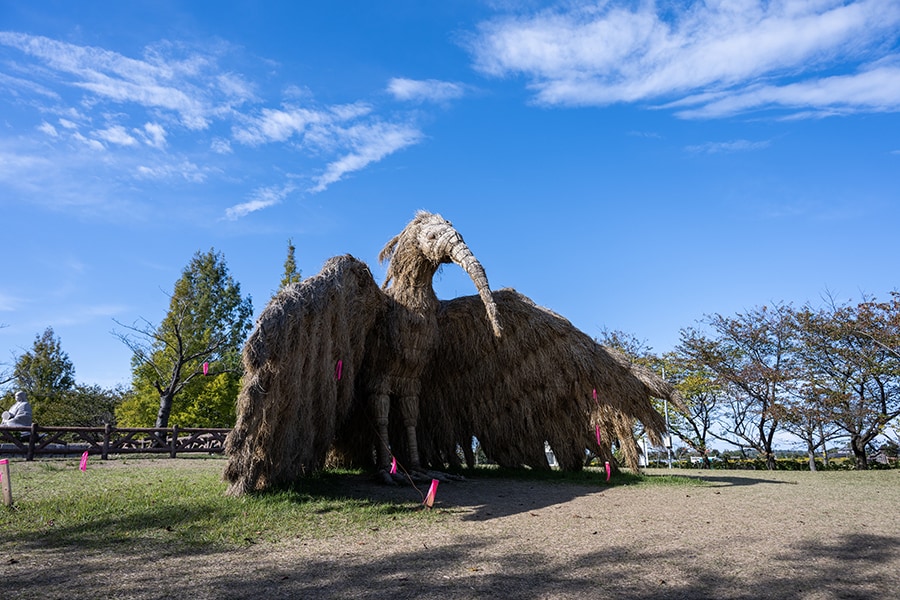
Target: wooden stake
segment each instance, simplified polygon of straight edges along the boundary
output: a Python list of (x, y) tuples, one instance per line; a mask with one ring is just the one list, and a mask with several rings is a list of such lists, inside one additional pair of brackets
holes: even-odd
[(2, 487), (2, 491), (3, 503), (10, 508), (12, 505), (12, 498), (11, 485), (9, 471), (8, 459), (0, 459), (0, 487)]

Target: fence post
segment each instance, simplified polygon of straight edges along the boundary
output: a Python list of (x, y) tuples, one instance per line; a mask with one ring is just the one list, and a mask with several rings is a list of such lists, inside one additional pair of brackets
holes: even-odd
[(34, 423), (32, 423), (29, 438), (29, 443), (28, 450), (26, 456), (26, 461), (32, 461), (34, 458), (35, 446), (35, 442), (37, 438), (37, 425)]
[(178, 431), (178, 427), (176, 424), (173, 428), (170, 449), (170, 457), (175, 459), (176, 455), (177, 439)]
[(3, 503), (10, 508), (12, 505), (12, 495), (10, 477), (9, 472), (8, 459), (2, 459), (0, 462), (0, 487), (2, 487), (2, 493)]
[(106, 422), (104, 429), (104, 436), (101, 456), (102, 460), (107, 460), (108, 458), (110, 439), (111, 427), (110, 423)]

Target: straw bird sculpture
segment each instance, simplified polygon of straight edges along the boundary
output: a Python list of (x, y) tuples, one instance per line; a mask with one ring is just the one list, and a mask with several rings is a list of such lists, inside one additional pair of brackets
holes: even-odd
[[(471, 464), (471, 437), (477, 437), (487, 455), (502, 465), (549, 468), (544, 447), (548, 442), (565, 470), (581, 469), (587, 449), (611, 461), (611, 444), (617, 439), (631, 467), (637, 465), (638, 449), (631, 430), (634, 419), (640, 420), (656, 442), (665, 429), (665, 420), (652, 408), (651, 396), (679, 401), (672, 388), (661, 379), (590, 339), (565, 319), (512, 290), (491, 291), (484, 269), (450, 222), (436, 214), (421, 212), (381, 250), (380, 261), (388, 261), (385, 283), (379, 289), (366, 264), (348, 255), (329, 259), (317, 275), (282, 289), (263, 311), (243, 351), (245, 375), (237, 407), (237, 422), (226, 442), (228, 493), (238, 495), (292, 482), (321, 469), (329, 458), (374, 467), (385, 482), (392, 482), (391, 465), (396, 459), (407, 473), (434, 477), (422, 467), (439, 468), (458, 463), (457, 448), (461, 446)], [(433, 290), (432, 279), (440, 265), (453, 262), (462, 267), (472, 280), (479, 295), (440, 301)]]

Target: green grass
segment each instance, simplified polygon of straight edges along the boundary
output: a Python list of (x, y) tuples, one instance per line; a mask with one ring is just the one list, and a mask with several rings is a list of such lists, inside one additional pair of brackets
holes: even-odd
[(226, 486), (221, 477), (224, 463), (221, 459), (178, 459), (177, 466), (162, 460), (129, 469), (127, 460), (117, 465), (94, 463), (84, 474), (79, 470), (77, 460), (11, 464), (14, 507), (10, 510), (0, 505), (0, 542), (29, 540), (49, 544), (99, 545), (156, 541), (191, 546), (245, 546), (255, 541), (323, 537), (332, 533), (388, 527), (400, 521), (434, 519), (415, 502), (378, 502), (345, 496), (337, 482), (344, 474), (326, 474), (307, 480), (292, 488), (266, 494), (235, 498), (224, 496)]
[[(422, 511), (419, 501), (377, 501), (348, 494), (348, 481), (360, 473), (330, 472), (304, 480), (292, 488), (239, 498), (225, 497), (226, 484), (222, 480), (224, 459), (195, 457), (178, 459), (92, 461), (84, 474), (78, 468), (78, 460), (17, 461), (10, 464), (14, 504), (11, 510), (0, 505), (0, 543), (34, 543), (67, 546), (97, 547), (112, 544), (159, 543), (178, 548), (239, 547), (262, 541), (317, 538), (404, 525), (427, 524), (446, 517), (447, 511)], [(483, 468), (463, 472), (468, 478), (500, 478), (539, 481), (550, 484), (631, 485), (698, 485), (696, 478), (620, 473), (607, 484), (604, 472), (592, 468), (576, 473)]]

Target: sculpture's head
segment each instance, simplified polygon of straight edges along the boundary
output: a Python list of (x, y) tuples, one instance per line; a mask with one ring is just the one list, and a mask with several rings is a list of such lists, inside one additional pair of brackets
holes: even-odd
[(439, 215), (419, 211), (414, 219), (384, 247), (379, 256), (379, 261), (389, 260), (384, 288), (393, 280), (399, 281), (401, 285), (427, 279), (430, 286), (432, 277), (441, 264), (453, 262), (462, 267), (472, 280), (484, 304), (495, 335), (499, 337), (502, 330), (484, 269), (451, 223)]

